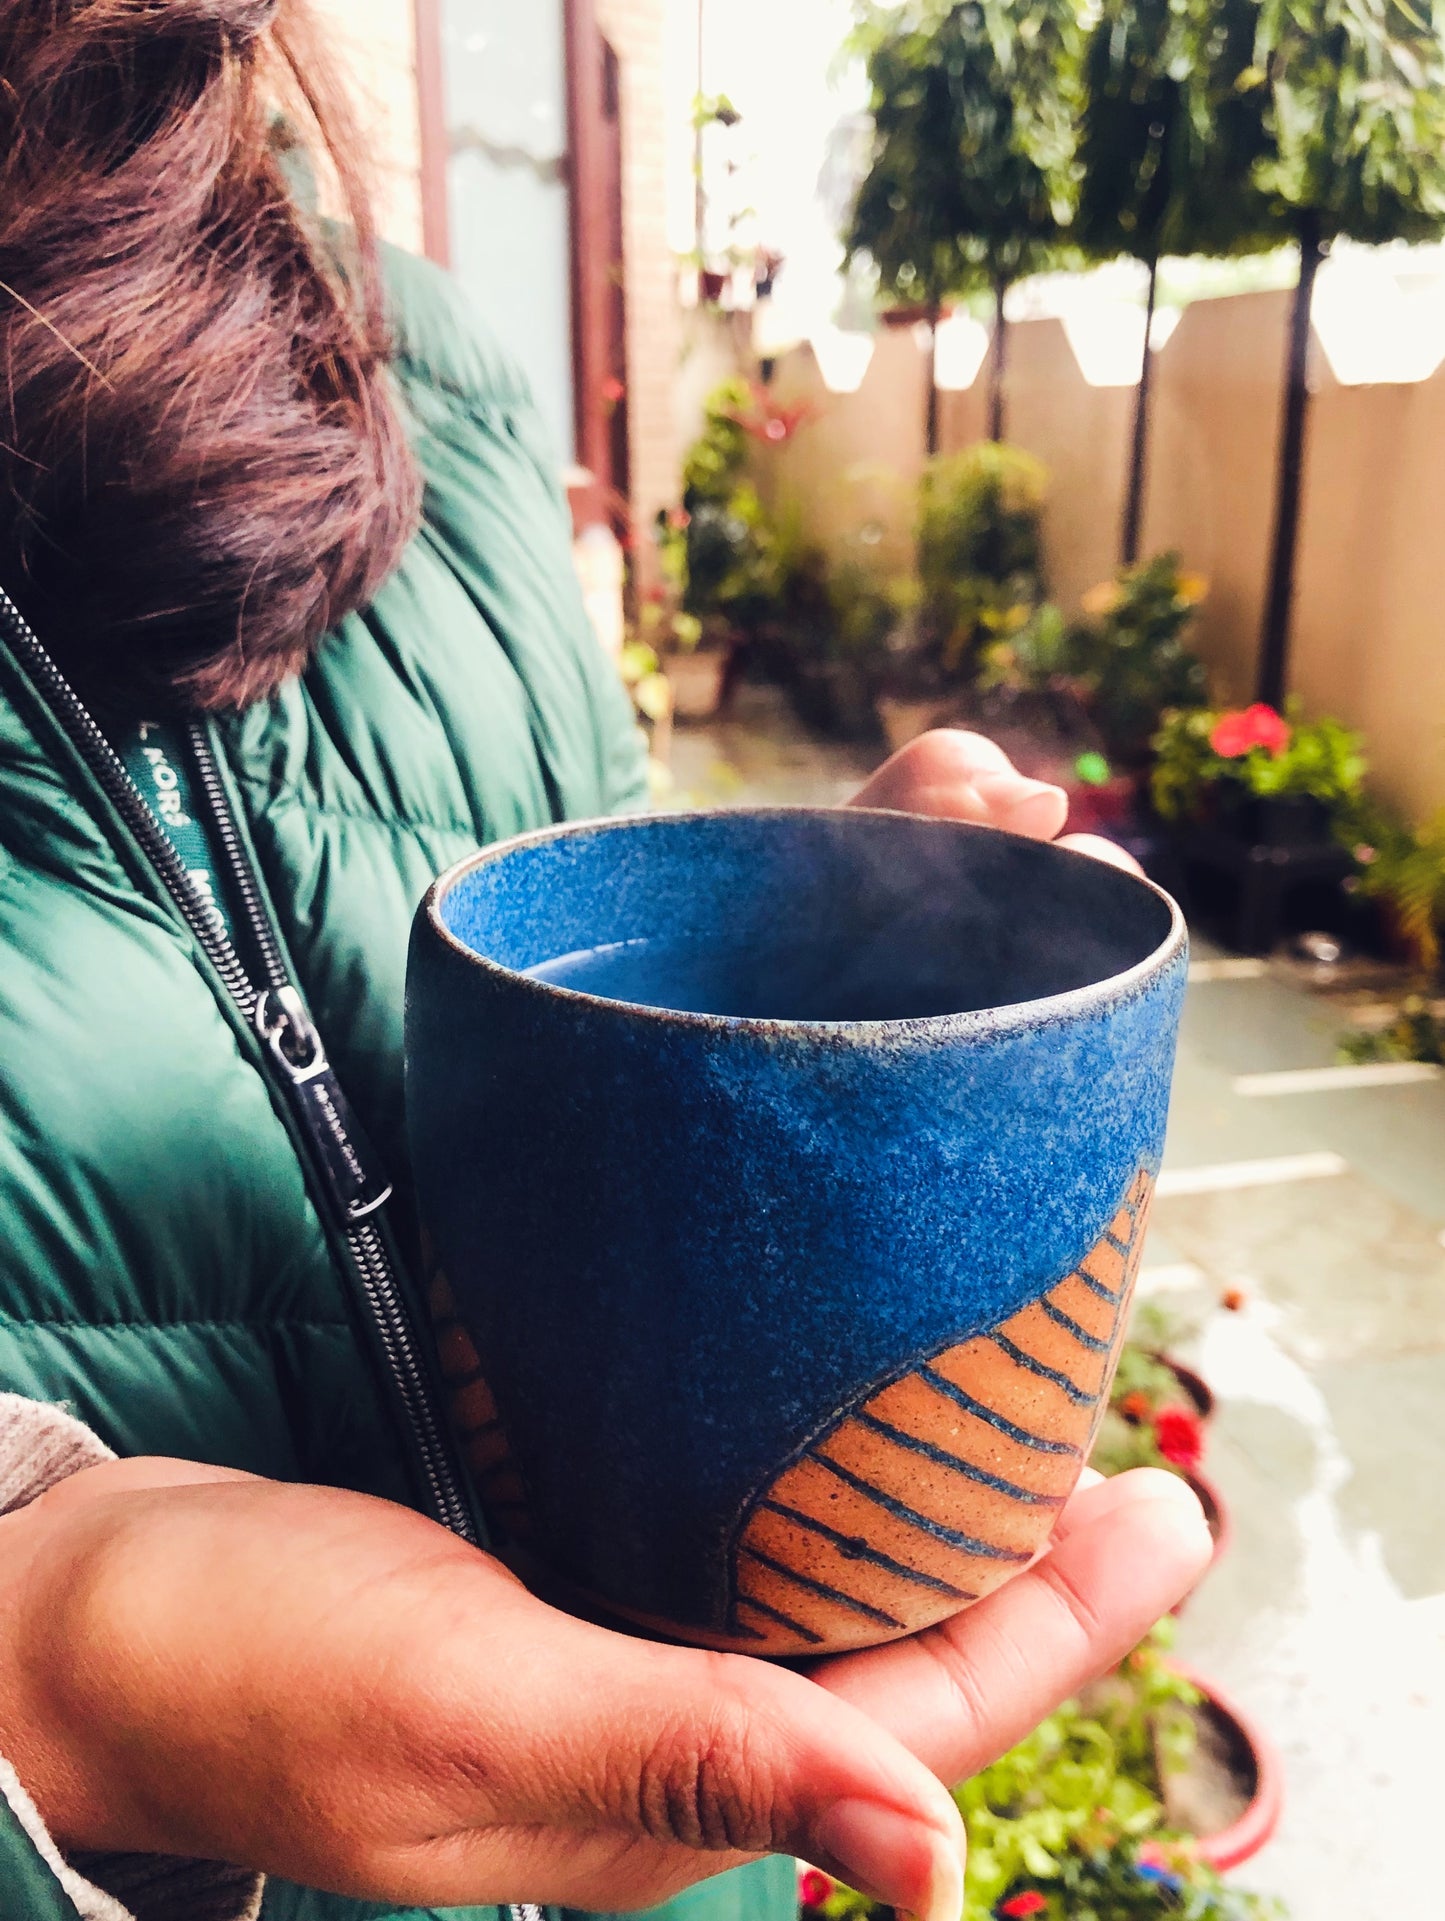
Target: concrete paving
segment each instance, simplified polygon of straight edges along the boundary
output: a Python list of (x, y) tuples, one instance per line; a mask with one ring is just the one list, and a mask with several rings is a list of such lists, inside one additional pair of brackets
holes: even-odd
[[(1223, 979), (1206, 966), (1191, 983), (1161, 1196), (1146, 1258), (1145, 1289), (1180, 1321), (1180, 1338), (1221, 1398), (1207, 1468), (1234, 1513), (1236, 1542), (1190, 1606), (1181, 1627), (1180, 1651), (1256, 1717), (1284, 1754), (1287, 1807), (1277, 1840), (1234, 1878), (1285, 1900), (1295, 1921), (1391, 1921), (1399, 1915), (1444, 1916), (1436, 1823), (1445, 1789), (1445, 1079), (1263, 1095), (1240, 1090), (1242, 1077), (1331, 1066), (1342, 1021), (1338, 1001), (1310, 990), (1285, 966)], [(747, 689), (733, 720), (678, 733), (673, 757), (679, 799), (687, 804), (836, 803), (858, 786), (880, 756), (809, 741), (770, 695)], [(1197, 942), (1197, 959), (1216, 960), (1217, 950)]]

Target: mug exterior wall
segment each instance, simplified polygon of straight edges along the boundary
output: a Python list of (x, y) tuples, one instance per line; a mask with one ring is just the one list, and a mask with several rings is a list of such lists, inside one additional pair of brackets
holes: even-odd
[(432, 905), (417, 918), (408, 988), (408, 1108), (422, 1211), (481, 1359), (509, 1450), (508, 1478), (534, 1548), (557, 1576), (618, 1613), (689, 1641), (783, 1654), (871, 1644), (935, 1621), (1008, 1579), (1044, 1543), (1086, 1457), (1113, 1371), (1163, 1145), (1187, 954), (1181, 928), (1153, 964), (1119, 987), (991, 1016), (826, 1028), (677, 1016), (552, 991), (475, 959), (443, 931)]

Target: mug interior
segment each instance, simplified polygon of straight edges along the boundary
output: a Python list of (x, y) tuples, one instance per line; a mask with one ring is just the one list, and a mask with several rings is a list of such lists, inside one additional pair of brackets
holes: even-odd
[(1143, 966), (1171, 940), (1176, 918), (1167, 897), (1127, 873), (1067, 850), (966, 824), (860, 810), (775, 810), (641, 818), (549, 832), (489, 850), (440, 888), (434, 910), (446, 932), (479, 959), (560, 989), (629, 1004), (707, 1016), (805, 1023), (884, 1022), (946, 1017), (1044, 1000), (1100, 985)]

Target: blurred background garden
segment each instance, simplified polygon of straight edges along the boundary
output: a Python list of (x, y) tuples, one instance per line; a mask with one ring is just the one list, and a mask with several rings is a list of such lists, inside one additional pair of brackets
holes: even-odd
[[(1196, 945), (1171, 1134), (1135, 1326), (1096, 1459), (1106, 1473), (1148, 1462), (1192, 1478), (1216, 1532), (1216, 1565), (1175, 1623), (961, 1794), (972, 1837), (968, 1917), (1296, 1916), (1298, 1921), (1368, 1921), (1445, 1912), (1432, 1832), (1445, 1720), (1445, 756), (1445, 21), (1404, 0), (910, 0), (369, 0), (330, 7), (372, 123), (395, 237), (450, 263), (529, 374), (551, 425), (592, 620), (631, 691), (662, 805), (840, 801), (896, 747), (933, 725), (979, 728), (1069, 795), (1072, 826), (1115, 837), (1186, 905)], [(808, 1872), (803, 1902), (840, 1921), (861, 1904)]]

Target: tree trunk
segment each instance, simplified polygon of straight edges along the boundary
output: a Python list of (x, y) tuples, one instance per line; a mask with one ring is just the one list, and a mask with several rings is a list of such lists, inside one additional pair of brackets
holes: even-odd
[(1256, 698), (1276, 708), (1282, 705), (1288, 686), (1288, 659), (1310, 397), (1307, 377), (1313, 292), (1322, 254), (1319, 220), (1314, 214), (1305, 213), (1299, 224), (1300, 272), (1292, 310), (1286, 369), (1286, 387), (1279, 458), (1274, 527)]
[(1007, 289), (1005, 282), (995, 282), (995, 319), (990, 388), (990, 439), (995, 443), (1004, 441), (1006, 424), (1005, 403), (1005, 380), (1007, 368), (1008, 334), (1004, 303)]
[(1122, 566), (1134, 567), (1139, 559), (1146, 483), (1153, 359), (1151, 340), (1157, 298), (1158, 256), (1150, 261), (1142, 369), (1135, 402), (1130, 466), (1121, 547)]
[(941, 301), (930, 301), (928, 312), (929, 342), (927, 407), (927, 451), (930, 459), (940, 452), (940, 413), (937, 377), (937, 351), (938, 333), (941, 322)]

